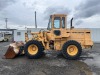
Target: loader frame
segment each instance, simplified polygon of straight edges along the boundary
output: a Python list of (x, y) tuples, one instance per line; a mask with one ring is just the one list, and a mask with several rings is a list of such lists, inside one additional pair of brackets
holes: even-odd
[[(43, 45), (45, 49), (45, 50), (49, 50), (53, 49), (57, 50), (61, 50), (63, 45), (68, 41), (71, 40), (77, 41), (82, 47), (82, 49), (86, 49), (92, 47), (93, 45), (93, 43), (91, 39), (91, 31), (87, 29), (77, 29), (73, 27), (69, 28), (66, 28), (67, 24), (66, 26), (66, 16), (68, 15), (60, 14), (53, 14), (55, 15), (51, 15), (49, 21), (47, 31), (42, 30), (38, 32), (31, 32), (32, 37), (30, 38), (29, 38), (27, 33), (25, 33), (25, 39), (26, 43), (30, 40), (35, 40), (40, 41)], [(57, 21), (61, 21), (59, 23), (59, 28), (55, 28), (54, 26), (55, 18), (59, 18), (60, 19)], [(62, 19), (64, 18), (64, 22)], [(52, 47), (50, 46), (52, 43)], [(58, 35), (55, 34), (58, 33)], [(51, 24), (51, 29), (50, 27)], [(63, 21), (63, 23), (61, 22)]]

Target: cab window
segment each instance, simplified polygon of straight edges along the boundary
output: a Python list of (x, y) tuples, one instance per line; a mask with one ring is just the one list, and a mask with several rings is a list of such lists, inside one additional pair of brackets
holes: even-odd
[(65, 17), (62, 17), (62, 28), (65, 28)]
[(54, 28), (60, 28), (60, 17), (55, 17), (54, 20)]

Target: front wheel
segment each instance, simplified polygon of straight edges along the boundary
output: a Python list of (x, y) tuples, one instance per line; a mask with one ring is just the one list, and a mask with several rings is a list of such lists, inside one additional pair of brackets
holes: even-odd
[(70, 60), (74, 60), (78, 59), (81, 55), (82, 51), (82, 47), (81, 46), (77, 41), (71, 40), (67, 42), (63, 45), (62, 50), (62, 52), (65, 58), (69, 59)]
[(24, 48), (25, 52), (25, 54), (28, 58), (32, 59), (36, 59), (40, 58), (43, 54), (44, 48), (42, 44), (43, 43), (38, 42), (40, 41), (33, 40), (28, 42), (27, 42)]

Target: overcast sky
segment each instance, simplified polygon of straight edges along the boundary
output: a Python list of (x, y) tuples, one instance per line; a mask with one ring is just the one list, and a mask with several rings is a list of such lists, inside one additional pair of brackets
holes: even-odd
[(70, 20), (73, 16), (74, 19), (73, 24), (75, 28), (100, 28), (100, 0), (0, 0), (0, 28), (4, 28), (6, 27), (5, 24), (5, 18), (8, 18), (8, 28), (13, 28), (22, 29), (26, 27), (24, 26), (31, 28), (29, 27), (34, 27), (34, 12), (37, 11), (37, 20), (38, 28), (42, 27), (43, 28), (45, 27), (46, 28), (48, 23), (49, 15), (52, 14), (57, 14), (55, 13), (61, 14), (65, 14), (69, 15), (66, 17), (68, 18), (67, 21), (67, 25), (69, 28), (70, 24)]

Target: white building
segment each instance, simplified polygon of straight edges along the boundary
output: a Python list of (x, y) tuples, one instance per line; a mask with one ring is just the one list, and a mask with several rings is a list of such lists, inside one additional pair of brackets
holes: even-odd
[(14, 30), (13, 39), (15, 41), (25, 41), (25, 33), (28, 31), (24, 30)]
[(89, 29), (91, 30), (91, 37), (94, 43), (100, 43), (100, 28), (93, 28)]
[[(25, 41), (25, 32), (29, 31), (34, 32), (38, 32), (42, 29), (47, 30), (46, 28), (36, 28), (38, 29), (33, 28), (29, 28), (26, 30), (14, 30), (14, 41)], [(92, 39), (94, 43), (100, 43), (100, 28), (92, 28), (90, 29), (91, 31), (91, 39)]]

